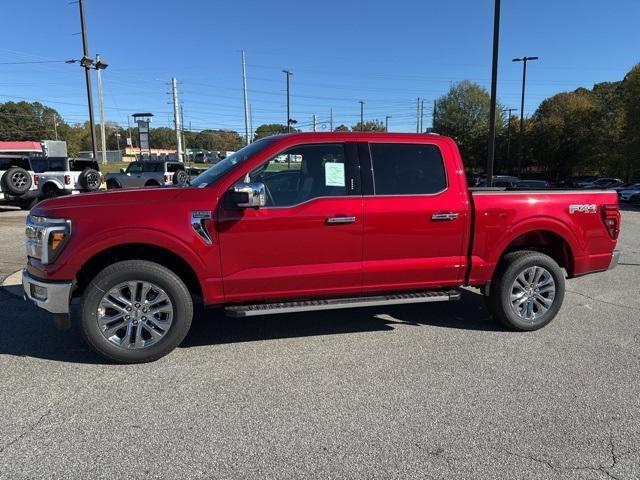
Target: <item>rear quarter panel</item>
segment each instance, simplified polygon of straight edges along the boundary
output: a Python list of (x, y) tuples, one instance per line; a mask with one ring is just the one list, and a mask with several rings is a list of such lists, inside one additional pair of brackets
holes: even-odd
[[(490, 281), (496, 266), (505, 251), (514, 240), (527, 232), (540, 231), (548, 231), (561, 237), (566, 243), (570, 251), (571, 264), (567, 266), (567, 272), (570, 277), (607, 269), (616, 243), (609, 235), (604, 226), (601, 214), (602, 205), (617, 204), (617, 195), (615, 191), (591, 192), (562, 191), (552, 192), (530, 192), (473, 192), (472, 197), (475, 213), (474, 231), (471, 252), (471, 266), (468, 283), (472, 285), (482, 285)], [(570, 205), (595, 205), (595, 212), (570, 211)]]

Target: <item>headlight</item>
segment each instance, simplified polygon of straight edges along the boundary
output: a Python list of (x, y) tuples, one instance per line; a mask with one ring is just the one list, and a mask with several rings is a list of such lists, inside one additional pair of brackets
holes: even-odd
[(27, 255), (40, 260), (42, 264), (46, 264), (50, 263), (56, 258), (67, 242), (71, 234), (71, 221), (67, 219), (57, 219), (28, 215), (26, 222), (26, 231), (25, 229)]

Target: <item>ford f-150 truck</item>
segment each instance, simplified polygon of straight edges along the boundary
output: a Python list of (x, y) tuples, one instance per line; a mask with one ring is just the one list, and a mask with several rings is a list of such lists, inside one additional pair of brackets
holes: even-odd
[[(317, 310), (457, 300), (459, 286), (481, 287), (490, 315), (514, 331), (538, 330), (555, 317), (563, 301), (566, 279), (615, 267), (619, 257), (615, 248), (621, 222), (615, 191), (532, 191), (468, 190), (460, 153), (452, 139), (435, 135), (368, 133), (302, 133), (264, 138), (227, 157), (185, 185), (149, 189), (126, 189), (48, 200), (36, 206), (26, 221), (27, 266), (22, 274), (25, 297), (52, 313), (61, 327), (68, 327), (71, 299), (80, 296), (79, 325), (83, 337), (95, 351), (113, 361), (127, 363), (151, 361), (165, 355), (181, 343), (190, 328), (196, 299), (208, 307), (218, 306), (233, 317)], [(300, 162), (281, 163), (282, 155), (294, 155)]]

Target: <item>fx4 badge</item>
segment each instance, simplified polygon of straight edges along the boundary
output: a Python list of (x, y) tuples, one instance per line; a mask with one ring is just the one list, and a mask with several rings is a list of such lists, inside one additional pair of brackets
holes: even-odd
[(569, 205), (569, 213), (572, 214), (577, 213), (575, 212), (582, 213), (596, 213), (596, 205), (594, 204), (571, 204), (573, 205)]

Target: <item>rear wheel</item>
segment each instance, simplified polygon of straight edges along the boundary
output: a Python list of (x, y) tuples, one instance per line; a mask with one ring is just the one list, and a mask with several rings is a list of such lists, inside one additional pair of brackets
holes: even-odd
[(562, 304), (565, 290), (565, 284), (563, 272), (556, 262), (550, 256), (534, 251), (518, 251), (506, 255), (503, 259), (494, 276), (489, 295), (485, 300), (486, 305), (492, 316), (510, 329), (521, 331), (530, 331), (540, 329), (550, 322), (557, 314)]
[(172, 271), (158, 264), (149, 261), (131, 260), (113, 264), (102, 270), (86, 288), (82, 297), (80, 327), (83, 338), (97, 353), (110, 360), (120, 363), (142, 363), (156, 360), (169, 353), (182, 342), (190, 327), (193, 315), (193, 305), (190, 293), (183, 281)]
[(61, 195), (63, 193), (56, 186), (50, 183), (46, 184), (42, 187), (41, 196), (44, 199), (55, 198)]
[(82, 171), (78, 177), (78, 181), (82, 189), (89, 192), (98, 191), (100, 187), (101, 181), (101, 177), (98, 171), (93, 169), (87, 168)]

